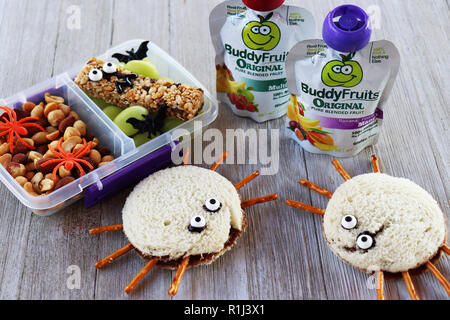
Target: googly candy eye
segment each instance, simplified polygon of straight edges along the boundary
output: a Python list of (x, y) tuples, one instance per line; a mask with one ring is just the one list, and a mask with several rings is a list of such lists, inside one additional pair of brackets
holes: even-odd
[(89, 79), (92, 81), (100, 81), (103, 77), (102, 71), (98, 69), (92, 69), (89, 73)]
[(260, 31), (260, 27), (258, 26), (254, 26), (251, 28), (251, 32), (255, 34), (258, 34)]
[(271, 32), (271, 28), (268, 26), (261, 26), (259, 30), (259, 32), (263, 35), (269, 35)]
[(191, 218), (190, 224), (188, 228), (190, 232), (202, 232), (206, 227), (206, 222), (204, 217), (200, 215), (196, 215)]
[(345, 74), (346, 75), (350, 75), (353, 71), (353, 70), (352, 66), (348, 65), (346, 65), (341, 68), (341, 73)]
[(341, 73), (341, 70), (342, 66), (335, 66), (332, 68), (330, 69), (333, 70), (334, 73)]
[(108, 62), (104, 64), (102, 68), (104, 72), (109, 74), (114, 73), (117, 71), (117, 67), (114, 63), (110, 62)]
[(365, 233), (361, 233), (357, 238), (357, 239), (356, 243), (359, 248), (365, 250), (369, 249), (373, 246), (374, 242), (373, 237)]
[(221, 209), (222, 205), (220, 201), (218, 199), (212, 198), (210, 198), (206, 200), (204, 204), (204, 209), (210, 212), (217, 212)]
[(343, 217), (341, 221), (341, 224), (343, 228), (349, 230), (355, 228), (356, 224), (357, 224), (357, 220), (354, 216), (350, 215), (347, 215)]

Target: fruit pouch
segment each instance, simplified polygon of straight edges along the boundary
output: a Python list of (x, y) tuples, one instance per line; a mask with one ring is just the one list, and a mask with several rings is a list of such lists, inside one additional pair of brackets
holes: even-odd
[(323, 27), (323, 40), (307, 40), (299, 43), (293, 47), (286, 63), (288, 84), (291, 95), (286, 122), (287, 134), (309, 152), (327, 154), (338, 157), (354, 156), (366, 147), (377, 143), (383, 120), (383, 109), (393, 86), (399, 67), (400, 60), (398, 50), (391, 42), (384, 40), (370, 42), (371, 28), (369, 17), (361, 8), (353, 5), (344, 5), (336, 8), (327, 15)]
[(307, 10), (296, 7), (282, 5), (285, 0), (228, 0), (215, 7), (210, 15), (210, 28), (212, 40), (216, 51), (217, 93), (219, 100), (227, 104), (236, 115), (250, 118), (258, 122), (262, 122), (280, 117), (286, 114), (290, 96), (286, 81), (285, 62), (289, 51), (296, 42), (314, 37), (315, 31), (314, 17)]

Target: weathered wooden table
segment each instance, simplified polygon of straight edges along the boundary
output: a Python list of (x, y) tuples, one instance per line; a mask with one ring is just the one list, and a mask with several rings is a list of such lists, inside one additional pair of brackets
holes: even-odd
[[(326, 207), (326, 200), (298, 185), (298, 178), (307, 178), (333, 191), (342, 181), (330, 163), (331, 157), (308, 154), (282, 134), (280, 144), (280, 169), (277, 175), (261, 177), (242, 191), (243, 198), (278, 192), (281, 201), (253, 207), (248, 210), (249, 227), (234, 249), (210, 266), (192, 269), (185, 273), (177, 299), (374, 299), (377, 293), (367, 285), (368, 276), (352, 269), (336, 258), (323, 241), (320, 218), (291, 208), (284, 204), (286, 197), (322, 207)], [(219, 1), (204, 0), (140, 1), (134, 0), (61, 1), (1, 0), (0, 7), (0, 95), (7, 96), (59, 73), (121, 42), (135, 38), (151, 39), (177, 59), (213, 92), (215, 87), (214, 54), (209, 35), (208, 14)], [(386, 121), (379, 144), (353, 158), (341, 162), (352, 176), (371, 171), (369, 157), (374, 152), (381, 158), (383, 172), (412, 179), (432, 193), (448, 216), (449, 170), (450, 149), (448, 137), (449, 106), (449, 10), (448, 1), (354, 0), (356, 4), (374, 13), (376, 17), (373, 39), (389, 39), (398, 46), (402, 59), (400, 71), (385, 113)], [(143, 266), (143, 261), (132, 252), (99, 271), (94, 268), (94, 262), (124, 245), (126, 241), (120, 232), (91, 237), (87, 231), (91, 227), (121, 222), (121, 208), (130, 189), (88, 210), (84, 209), (82, 200), (52, 217), (44, 218), (33, 215), (1, 184), (0, 194), (0, 297), (15, 299), (169, 299), (167, 292), (174, 272), (155, 268), (129, 297), (121, 290)], [(228, 128), (283, 128), (283, 119), (260, 124), (234, 117), (226, 107), (221, 105), (218, 119), (210, 126), (224, 130)], [(434, 277), (428, 272), (412, 279), (422, 299), (448, 299), (446, 293)], [(328, 11), (344, 1), (306, 0), (296, 2), (312, 11), (318, 22), (317, 34), (320, 34), (322, 20)], [(234, 182), (256, 169), (259, 165), (225, 165), (219, 170)], [(386, 283), (386, 296), (391, 299), (409, 299), (404, 283), (398, 279)], [(71, 266), (78, 266), (80, 273), (80, 288), (69, 289), (67, 282), (73, 270)], [(450, 259), (444, 256), (436, 266), (450, 279)]]

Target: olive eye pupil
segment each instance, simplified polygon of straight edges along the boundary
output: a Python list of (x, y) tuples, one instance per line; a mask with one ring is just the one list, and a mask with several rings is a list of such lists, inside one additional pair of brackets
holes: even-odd
[(195, 220), (196, 222), (200, 222), (201, 220), (201, 218), (200, 217), (196, 217)]
[(222, 203), (218, 200), (215, 198), (208, 198), (204, 203), (203, 207), (206, 211), (214, 213), (218, 212), (222, 207)]
[(350, 215), (347, 215), (343, 217), (341, 221), (341, 224), (343, 228), (349, 230), (354, 229), (357, 225), (357, 220), (354, 216)]
[(97, 71), (95, 70), (94, 69), (93, 74), (97, 74)]
[(360, 239), (364, 242), (368, 241), (367, 240), (367, 237), (364, 236)]

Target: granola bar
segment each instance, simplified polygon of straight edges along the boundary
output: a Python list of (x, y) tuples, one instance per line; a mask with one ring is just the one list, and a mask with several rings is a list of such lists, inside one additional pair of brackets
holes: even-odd
[(126, 108), (132, 105), (140, 105), (146, 107), (152, 113), (156, 112), (162, 107), (167, 107), (167, 116), (174, 117), (186, 121), (191, 119), (198, 114), (202, 107), (204, 102), (204, 94), (202, 89), (197, 87), (169, 82), (165, 80), (157, 80), (147, 77), (140, 76), (93, 57), (87, 63), (76, 77), (75, 82), (80, 88), (93, 97), (101, 99), (106, 102), (122, 108)]

